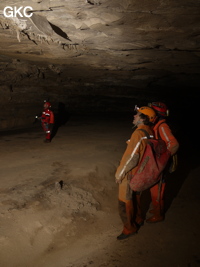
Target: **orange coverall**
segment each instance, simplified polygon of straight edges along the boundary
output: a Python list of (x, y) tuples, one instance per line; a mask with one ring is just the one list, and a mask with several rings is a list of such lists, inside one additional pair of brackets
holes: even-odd
[[(137, 149), (134, 155), (131, 155), (137, 144), (145, 134), (144, 132), (137, 129), (143, 129), (147, 131), (151, 136), (152, 132), (150, 127), (146, 125), (139, 125), (138, 128), (134, 131), (131, 137), (127, 142), (127, 147), (123, 155), (119, 165), (116, 172), (115, 176), (124, 177), (122, 181), (119, 185), (119, 193), (118, 197), (119, 201), (119, 214), (124, 225), (122, 233), (126, 234), (131, 234), (138, 231), (138, 227), (143, 221), (141, 214), (140, 201), (140, 194), (132, 191), (129, 185), (129, 174), (132, 175), (136, 172), (139, 163), (143, 155), (146, 145), (146, 140), (142, 140), (141, 144)], [(122, 176), (119, 175), (122, 174)]]
[(174, 155), (177, 151), (179, 147), (179, 143), (178, 142), (172, 133), (170, 128), (166, 122), (166, 121), (167, 120), (163, 119), (159, 121), (158, 122), (154, 127), (153, 129), (156, 140), (160, 138), (166, 142), (167, 148), (170, 151), (171, 155)]
[[(152, 210), (149, 212), (153, 213), (153, 216), (148, 219), (147, 218), (147, 222), (155, 222), (162, 221), (164, 218), (164, 193), (166, 184), (163, 178), (162, 183), (158, 183), (152, 187), (150, 189), (152, 204)], [(166, 142), (167, 148), (170, 152), (172, 157), (175, 153), (176, 153), (179, 147), (179, 143), (178, 142), (172, 133), (170, 128), (167, 123), (165, 119), (162, 119), (157, 122), (153, 129), (155, 138), (160, 140), (160, 138)], [(163, 174), (162, 172), (161, 177), (162, 179)]]

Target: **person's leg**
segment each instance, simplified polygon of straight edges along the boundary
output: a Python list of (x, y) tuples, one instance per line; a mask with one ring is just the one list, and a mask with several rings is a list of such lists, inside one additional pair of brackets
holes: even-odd
[(49, 143), (51, 142), (51, 130), (50, 132), (48, 124), (43, 124), (43, 129), (45, 132), (45, 138), (44, 142)]
[(140, 192), (136, 192), (135, 195), (135, 202), (136, 212), (136, 216), (135, 221), (138, 227), (142, 226), (144, 224), (144, 220), (142, 215), (141, 204), (141, 194)]
[(166, 183), (163, 183), (161, 180), (160, 182), (152, 187), (151, 188), (150, 190), (152, 203), (151, 202), (152, 209), (148, 212), (152, 213), (152, 216), (145, 221), (148, 223), (154, 223), (159, 222), (164, 220), (164, 194)]
[(125, 177), (121, 184), (119, 184), (119, 214), (123, 224), (123, 230), (121, 234), (116, 238), (119, 240), (124, 239), (136, 233), (137, 231), (137, 227), (133, 220), (134, 216), (134, 208), (132, 198), (132, 191), (131, 191), (126, 179)]

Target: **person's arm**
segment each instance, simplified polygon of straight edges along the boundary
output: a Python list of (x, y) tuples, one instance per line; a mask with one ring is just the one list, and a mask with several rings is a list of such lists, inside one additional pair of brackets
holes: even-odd
[(170, 127), (165, 123), (163, 124), (159, 127), (159, 132), (161, 139), (162, 139), (166, 142), (167, 146), (167, 148), (170, 152), (172, 156), (173, 155), (177, 152), (179, 148), (179, 144), (177, 140), (172, 133)]
[(50, 113), (50, 118), (49, 122), (50, 124), (54, 124), (54, 114), (51, 110)]
[(120, 183), (128, 172), (137, 166), (139, 161), (139, 147), (142, 141), (141, 136), (136, 130), (132, 135), (130, 140), (124, 153), (121, 160), (116, 172), (115, 177), (117, 183)]

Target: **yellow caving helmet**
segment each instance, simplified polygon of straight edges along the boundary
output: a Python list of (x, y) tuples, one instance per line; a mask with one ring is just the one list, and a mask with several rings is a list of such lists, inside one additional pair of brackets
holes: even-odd
[(148, 116), (150, 122), (154, 122), (154, 121), (156, 117), (156, 112), (151, 108), (147, 106), (142, 106), (144, 107), (137, 108), (137, 111), (143, 114)]

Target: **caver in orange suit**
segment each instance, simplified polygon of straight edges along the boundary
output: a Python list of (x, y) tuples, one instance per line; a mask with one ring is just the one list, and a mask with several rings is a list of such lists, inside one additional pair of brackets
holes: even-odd
[[(127, 147), (123, 155), (119, 165), (115, 174), (116, 180), (120, 179), (122, 183), (119, 183), (119, 193), (118, 197), (119, 203), (119, 214), (123, 223), (123, 230), (121, 235), (116, 238), (120, 240), (125, 238), (137, 232), (139, 226), (143, 223), (143, 219), (141, 215), (140, 202), (140, 193), (134, 192), (131, 189), (129, 185), (129, 175), (132, 176), (136, 171), (139, 163), (143, 155), (146, 145), (146, 139), (142, 139), (140, 138), (145, 137), (145, 133), (137, 129), (143, 129), (147, 131), (151, 136), (152, 132), (150, 125), (139, 124), (129, 140), (127, 142)], [(141, 108), (140, 107), (139, 112)], [(155, 114), (155, 112), (152, 113)]]
[[(166, 142), (167, 148), (170, 152), (171, 156), (175, 155), (179, 147), (179, 143), (178, 142), (172, 133), (170, 128), (166, 122), (165, 116), (166, 118), (168, 111), (168, 110), (165, 104), (161, 102), (154, 102), (150, 105), (156, 112), (158, 117), (158, 121), (155, 125), (153, 129), (155, 138), (164, 140)], [(151, 204), (152, 208), (149, 212), (153, 215), (145, 221), (151, 223), (159, 222), (164, 220), (164, 195), (166, 184), (164, 177), (166, 170), (164, 170), (164, 171), (161, 175), (161, 179), (159, 183), (153, 186), (150, 190), (152, 203)]]

